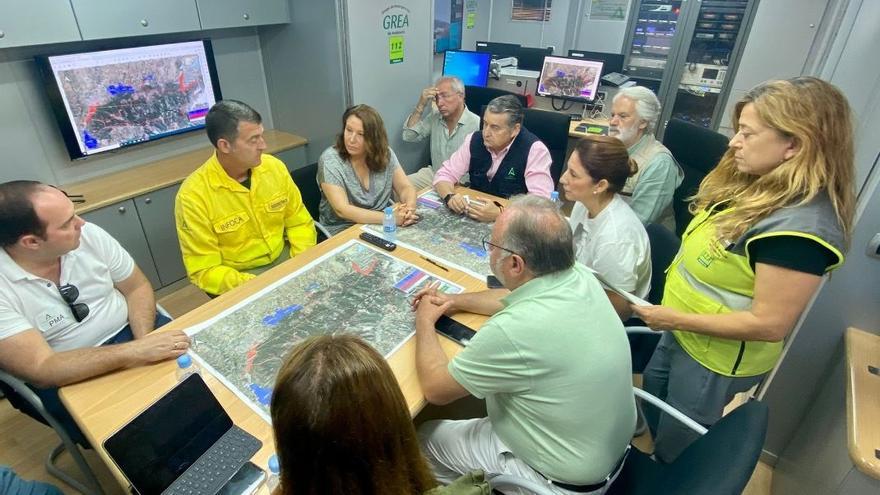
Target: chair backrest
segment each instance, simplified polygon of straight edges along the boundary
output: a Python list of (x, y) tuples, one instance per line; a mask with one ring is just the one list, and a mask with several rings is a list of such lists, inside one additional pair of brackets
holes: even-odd
[(739, 407), (710, 427), (707, 433), (689, 445), (674, 462), (665, 465), (651, 460), (649, 456), (635, 450), (631, 452), (621, 473), (605, 495), (683, 495), (688, 494), (739, 495), (747, 484), (758, 461), (766, 434), (768, 418), (768, 407), (760, 401), (751, 401)]
[(548, 148), (552, 159), (551, 174), (555, 186), (558, 182), (564, 168), (567, 147), (570, 118), (567, 114), (535, 109), (525, 109), (523, 125), (540, 139)]
[(472, 86), (468, 85), (465, 88), (465, 104), (470, 111), (478, 114), (482, 118), (482, 110), (490, 101), (499, 96), (512, 95), (518, 98), (523, 106), (527, 107), (527, 101), (525, 96), (501, 89), (489, 87)]
[(303, 202), (306, 208), (316, 221), (319, 217), (319, 206), (321, 198), (321, 193), (316, 180), (318, 164), (314, 163), (291, 171), (291, 175), (301, 194)]
[(647, 300), (653, 304), (659, 304), (662, 299), (666, 276), (665, 270), (671, 263), (678, 251), (681, 243), (680, 239), (663, 225), (651, 223), (646, 226), (651, 252), (652, 273), (651, 274), (651, 287)]
[(682, 183), (674, 193), (673, 204), (676, 226), (676, 234), (680, 237), (693, 216), (689, 213), (686, 199), (694, 194), (702, 180), (718, 163), (728, 146), (729, 139), (724, 135), (706, 128), (677, 119), (671, 119), (667, 124), (663, 137), (663, 144), (667, 147), (684, 171), (684, 178)]

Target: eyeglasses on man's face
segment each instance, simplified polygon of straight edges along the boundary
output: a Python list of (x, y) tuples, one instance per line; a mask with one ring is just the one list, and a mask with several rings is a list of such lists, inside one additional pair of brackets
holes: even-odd
[(482, 244), (484, 251), (488, 252), (490, 251), (490, 247), (502, 250), (507, 252), (513, 254), (520, 256), (517, 252), (510, 250), (499, 245), (495, 244), (490, 241), (490, 236), (485, 236), (482, 240)]
[(71, 284), (66, 284), (59, 287), (58, 289), (61, 296), (70, 309), (76, 321), (77, 322), (81, 322), (89, 315), (90, 309), (85, 303), (75, 303), (79, 296), (79, 292), (77, 287)]

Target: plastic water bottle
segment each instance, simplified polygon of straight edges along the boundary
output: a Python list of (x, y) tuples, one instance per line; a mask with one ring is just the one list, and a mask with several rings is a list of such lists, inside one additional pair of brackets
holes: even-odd
[(551, 194), (550, 198), (551, 202), (553, 202), (557, 209), (561, 209), (562, 205), (562, 202), (559, 197), (559, 192), (557, 191), (552, 191)]
[(193, 362), (191, 356), (188, 354), (183, 354), (177, 358), (178, 368), (176, 372), (178, 381), (181, 382), (191, 375), (199, 372), (198, 366)]
[(383, 237), (387, 240), (392, 242), (396, 242), (396, 232), (397, 228), (395, 216), (393, 207), (389, 206), (384, 209), (383, 230)]
[(274, 454), (269, 458), (268, 463), (269, 473), (266, 481), (266, 485), (271, 495), (280, 486), (280, 467), (277, 455)]

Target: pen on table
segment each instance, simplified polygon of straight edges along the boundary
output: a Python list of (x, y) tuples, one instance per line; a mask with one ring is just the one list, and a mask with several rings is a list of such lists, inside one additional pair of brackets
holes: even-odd
[(437, 267), (443, 270), (448, 272), (450, 270), (449, 269), (437, 262), (427, 257), (423, 256), (420, 255), (420, 258)]

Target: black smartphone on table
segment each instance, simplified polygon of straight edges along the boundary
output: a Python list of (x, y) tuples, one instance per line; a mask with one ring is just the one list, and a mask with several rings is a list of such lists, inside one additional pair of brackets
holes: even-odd
[(475, 331), (469, 327), (445, 315), (441, 315), (435, 326), (438, 332), (463, 346), (467, 346), (468, 343), (475, 334)]

